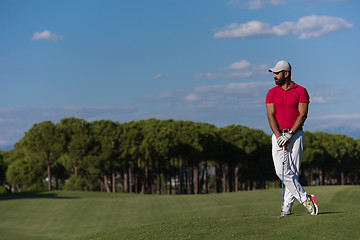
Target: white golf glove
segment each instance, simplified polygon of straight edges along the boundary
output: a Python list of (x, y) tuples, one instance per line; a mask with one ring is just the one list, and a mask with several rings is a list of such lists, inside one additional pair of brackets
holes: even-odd
[(277, 143), (279, 146), (283, 146), (291, 139), (292, 135), (290, 133), (286, 133), (284, 134), (277, 139)]

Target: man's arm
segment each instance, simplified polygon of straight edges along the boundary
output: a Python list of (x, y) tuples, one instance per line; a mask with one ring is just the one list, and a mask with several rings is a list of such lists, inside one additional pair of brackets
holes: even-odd
[(300, 102), (298, 108), (300, 114), (297, 118), (291, 129), (294, 133), (303, 126), (304, 123), (307, 117), (308, 111), (308, 107), (309, 103), (307, 102)]
[(275, 116), (276, 112), (275, 106), (274, 103), (266, 103), (267, 113), (268, 120), (270, 127), (272, 130), (277, 139), (281, 136), (280, 129), (279, 131), (279, 126)]

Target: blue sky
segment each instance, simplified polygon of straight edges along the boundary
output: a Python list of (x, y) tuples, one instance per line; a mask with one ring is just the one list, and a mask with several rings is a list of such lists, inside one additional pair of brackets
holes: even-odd
[(272, 74), (266, 71), (279, 60), (288, 60), (293, 66), (292, 80), (308, 89), (311, 100), (308, 118), (304, 130), (346, 134), (356, 139), (360, 136), (359, 78), (357, 70), (360, 59), (359, 43), (360, 37), (360, 0), (204, 0), (104, 1), (96, 0), (59, 1), (39, 0), (35, 1), (19, 0), (15, 1), (1, 0), (0, 5), (0, 80), (0, 148), (6, 148), (18, 141), (33, 124), (48, 120), (57, 123), (60, 119), (73, 116), (90, 121), (105, 119), (121, 122), (151, 118), (185, 120), (210, 123), (220, 127), (235, 124), (261, 129), (270, 134), (264, 101), (266, 93), (274, 84)]

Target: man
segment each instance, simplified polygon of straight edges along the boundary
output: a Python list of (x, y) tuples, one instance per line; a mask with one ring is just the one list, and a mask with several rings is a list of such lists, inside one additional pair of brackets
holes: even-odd
[(270, 68), (268, 72), (272, 72), (275, 80), (276, 86), (268, 91), (266, 98), (266, 104), (268, 121), (273, 133), (272, 138), (272, 155), (276, 173), (279, 178), (282, 179), (285, 186), (284, 200), (282, 208), (282, 216), (291, 214), (291, 209), (295, 198), (307, 208), (311, 215), (318, 215), (318, 207), (314, 195), (308, 195), (299, 182), (299, 173), (301, 161), (304, 142), (304, 134), (302, 128), (307, 117), (309, 100), (309, 96), (305, 88), (298, 85), (291, 80), (291, 65), (285, 61), (279, 61), (274, 68)]

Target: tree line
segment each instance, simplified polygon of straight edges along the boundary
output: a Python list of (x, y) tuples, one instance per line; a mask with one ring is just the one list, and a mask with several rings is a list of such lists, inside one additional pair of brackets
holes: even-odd
[[(13, 149), (7, 152), (0, 152), (0, 193), (7, 187), (8, 191), (36, 191), (56, 189), (138, 193), (153, 194), (196, 194), (214, 192), (229, 192), (242, 190), (271, 188), (280, 185), (275, 174), (271, 154), (271, 137), (262, 131), (238, 125), (232, 125), (220, 128), (210, 124), (196, 122), (152, 119), (122, 123), (105, 120), (89, 122), (82, 119), (72, 117), (62, 119), (56, 124), (49, 121), (34, 124), (15, 145)], [(300, 181), (305, 185), (348, 184), (359, 184), (360, 154), (360, 141), (343, 135), (320, 132), (312, 133), (306, 132)]]

